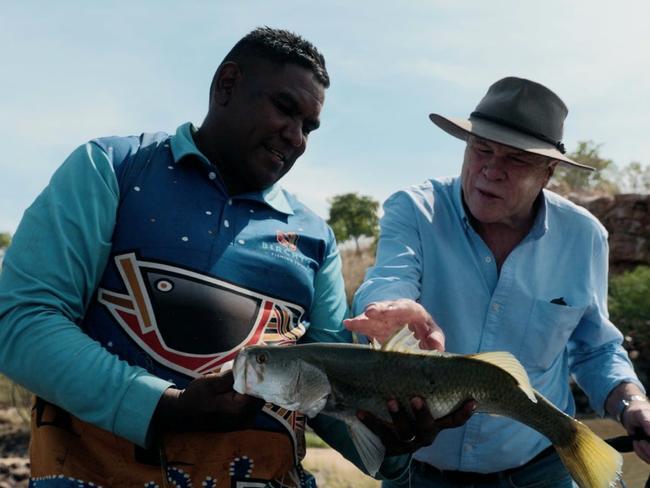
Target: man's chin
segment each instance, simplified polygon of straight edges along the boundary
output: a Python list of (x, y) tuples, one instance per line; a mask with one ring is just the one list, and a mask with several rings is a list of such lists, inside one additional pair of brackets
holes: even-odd
[(262, 192), (267, 190), (279, 181), (284, 175), (270, 175), (262, 178), (252, 179), (249, 180), (250, 184), (251, 191), (255, 191)]

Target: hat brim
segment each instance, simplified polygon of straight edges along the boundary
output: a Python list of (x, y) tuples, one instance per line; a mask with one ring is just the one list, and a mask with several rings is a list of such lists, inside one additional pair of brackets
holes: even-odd
[(429, 118), (433, 123), (446, 132), (455, 137), (465, 141), (470, 134), (492, 141), (557, 161), (564, 165), (594, 172), (595, 168), (577, 162), (567, 157), (552, 145), (534, 137), (486, 120), (475, 118), (465, 119), (444, 117), (438, 114), (430, 114)]

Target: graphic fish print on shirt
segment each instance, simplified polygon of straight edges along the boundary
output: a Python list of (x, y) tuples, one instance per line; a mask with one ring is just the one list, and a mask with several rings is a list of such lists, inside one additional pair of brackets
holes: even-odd
[(229, 366), (239, 350), (246, 345), (262, 343), (284, 345), (296, 342), (305, 332), (305, 326), (300, 322), (305, 310), (300, 306), (258, 293), (206, 275), (161, 263), (139, 260), (134, 253), (115, 256), (115, 263), (127, 290), (126, 294), (104, 289), (99, 290), (98, 301), (106, 306), (114, 318), (137, 345), (158, 362), (169, 368), (194, 378)]

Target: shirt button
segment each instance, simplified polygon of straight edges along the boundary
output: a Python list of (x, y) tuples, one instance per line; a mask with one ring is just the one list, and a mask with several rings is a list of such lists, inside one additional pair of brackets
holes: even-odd
[(502, 306), (498, 303), (493, 303), (492, 305), (492, 309), (495, 313), (496, 312), (500, 311), (501, 307)]
[(216, 177), (216, 173), (214, 172), (209, 172), (208, 177), (210, 178), (208, 179), (214, 180)]
[(488, 263), (488, 264), (492, 262), (492, 258), (490, 256), (486, 256), (485, 258), (485, 262)]
[(231, 206), (233, 202), (232, 199), (229, 199), (228, 201), (228, 205)]
[(224, 225), (227, 229), (230, 225), (230, 224), (228, 220), (226, 220), (228, 219), (224, 220)]
[(464, 451), (469, 452), (473, 450), (474, 446), (468, 444), (464, 446)]

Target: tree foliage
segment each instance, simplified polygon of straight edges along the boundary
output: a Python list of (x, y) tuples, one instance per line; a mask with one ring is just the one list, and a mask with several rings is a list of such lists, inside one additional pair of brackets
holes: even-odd
[(588, 195), (597, 194), (611, 194), (618, 193), (619, 189), (616, 183), (616, 166), (612, 160), (601, 157), (600, 152), (601, 144), (596, 144), (592, 141), (580, 141), (576, 150), (566, 156), (576, 161), (596, 168), (596, 171), (591, 172), (559, 165), (557, 167), (549, 188), (563, 195), (572, 194)]
[(563, 195), (573, 195), (587, 196), (610, 195), (618, 193), (650, 193), (650, 167), (637, 162), (632, 162), (620, 169), (611, 159), (603, 158), (600, 153), (602, 144), (597, 144), (592, 141), (580, 141), (575, 151), (567, 155), (573, 160), (596, 168), (595, 172), (590, 172), (560, 165), (556, 169), (555, 173), (549, 185), (550, 189)]
[(634, 270), (610, 277), (609, 290), (609, 307), (611, 319), (623, 333), (626, 337), (626, 345), (630, 352), (630, 357), (634, 360), (637, 371), (647, 386), (650, 379), (650, 299), (650, 266), (638, 266)]
[(650, 193), (650, 166), (644, 166), (638, 162), (631, 162), (619, 172), (619, 181), (618, 185), (622, 193)]
[(356, 246), (357, 253), (360, 253), (359, 242), (359, 237), (364, 236), (376, 238), (378, 234), (378, 218), (377, 214), (379, 203), (375, 200), (368, 196), (360, 195), (356, 193), (347, 193), (334, 196), (330, 201), (330, 209), (328, 223), (332, 228), (338, 241), (342, 242), (349, 239), (353, 239)]
[(6, 232), (0, 232), (0, 249), (6, 248), (10, 245), (12, 237), (10, 233)]

